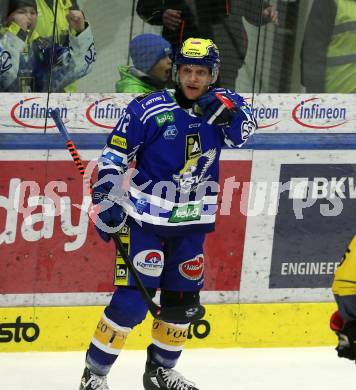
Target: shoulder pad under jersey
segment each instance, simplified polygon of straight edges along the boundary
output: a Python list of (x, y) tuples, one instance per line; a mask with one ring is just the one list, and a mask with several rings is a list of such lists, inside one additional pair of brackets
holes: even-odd
[(137, 97), (130, 102), (129, 106), (140, 118), (144, 114), (150, 112), (154, 112), (165, 108), (169, 108), (177, 104), (170, 94), (169, 94), (167, 90), (161, 90), (144, 94)]

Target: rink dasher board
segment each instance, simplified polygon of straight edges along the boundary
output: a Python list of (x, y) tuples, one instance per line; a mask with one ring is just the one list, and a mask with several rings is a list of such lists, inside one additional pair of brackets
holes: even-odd
[[(24, 235), (23, 216), (18, 213), (10, 214), (9, 201), (15, 198), (15, 183), (38, 179), (41, 196), (46, 193), (47, 184), (52, 183), (53, 179), (63, 184), (68, 183), (68, 191), (63, 192), (63, 196), (69, 198), (71, 209), (79, 212), (73, 205), (83, 204), (81, 180), (66, 150), (14, 150), (1, 153), (0, 161), (4, 162), (3, 167), (5, 173), (0, 198), (0, 205), (7, 208), (6, 226), (11, 224), (13, 240), (0, 245), (5, 261), (0, 264), (5, 279), (0, 287), (0, 306), (6, 307), (21, 306), (101, 305), (107, 304), (114, 288), (111, 275), (114, 265), (114, 252), (112, 247), (102, 242), (87, 219), (85, 210), (80, 211), (80, 218), (74, 217), (74, 226), (83, 216), (83, 226), (77, 234), (80, 239), (70, 237), (67, 230), (65, 237), (62, 231), (63, 221), (69, 222), (58, 216), (47, 225), (52, 225), (52, 232), (48, 231), (45, 237), (33, 233)], [(230, 236), (232, 251), (223, 256), (220, 254), (212, 259), (206, 278), (207, 291), (202, 292), (202, 302), (209, 303), (238, 302), (243, 245), (243, 236), (237, 240)], [(250, 176), (251, 151), (239, 151), (239, 153), (230, 150), (223, 152), (223, 161), (230, 171), (237, 164), (244, 164), (242, 176), (244, 181), (248, 181)], [(100, 154), (99, 150), (85, 150), (81, 153), (84, 160), (95, 158)], [(224, 239), (224, 251), (227, 241), (224, 229), (230, 230), (235, 226), (228, 223), (217, 230)], [(72, 182), (77, 182), (77, 194), (70, 190)], [(208, 240), (212, 241), (213, 249), (220, 249), (210, 234)], [(4, 240), (5, 233), (3, 227), (0, 233), (0, 239)], [(245, 216), (240, 229), (245, 230)], [(221, 279), (216, 285), (211, 279)], [(62, 225), (55, 230), (53, 224)], [(89, 261), (84, 259), (90, 251)], [(224, 261), (226, 270), (221, 269)], [(215, 260), (222, 256), (222, 262)], [(88, 242), (93, 246), (84, 247)], [(232, 217), (226, 215), (227, 219), (231, 221)], [(96, 269), (89, 274), (88, 269)], [(233, 271), (231, 264), (235, 264)], [(4, 180), (5, 175), (9, 181)]]
[[(87, 293), (89, 292), (82, 293), (77, 292), (73, 293), (45, 293), (23, 294), (0, 294), (0, 307), (49, 307), (72, 306), (105, 306), (109, 304), (113, 293), (112, 292), (102, 293), (97, 292)], [(201, 291), (200, 298), (202, 304), (221, 304), (230, 303), (234, 304), (239, 302), (239, 291)], [(158, 303), (159, 292), (157, 294), (156, 300)]]
[[(212, 292), (206, 302), (214, 303), (225, 299), (230, 303), (250, 303), (273, 302), (328, 302), (333, 300), (330, 289), (334, 265), (338, 263), (349, 240), (353, 234), (353, 222), (350, 218), (354, 206), (350, 171), (353, 172), (354, 151), (276, 151), (223, 150), (222, 160), (252, 160), (251, 187), (255, 186), (255, 190), (251, 190), (249, 200), (245, 244), (243, 258), (240, 293), (222, 294)], [(265, 199), (268, 189), (272, 192), (271, 183), (279, 183), (281, 172), (288, 174), (290, 169), (299, 169), (308, 180), (314, 177), (313, 170), (325, 172), (331, 170), (333, 175), (339, 172), (349, 187), (346, 212), (347, 216), (324, 216), (321, 222), (328, 226), (325, 232), (320, 229), (321, 225), (313, 226), (313, 219), (320, 216), (320, 205), (316, 202), (310, 208), (306, 208), (302, 213), (310, 213), (305, 225), (299, 228), (295, 216), (286, 221), (278, 220), (283, 213), (270, 213), (276, 203), (276, 196)], [(322, 257), (313, 259), (316, 264), (321, 262), (320, 274), (308, 275), (304, 274), (292, 275), (284, 274), (291, 260), (295, 263), (292, 268), (297, 269), (299, 264), (303, 262), (304, 238), (310, 238), (310, 232), (305, 234), (307, 227), (312, 227), (311, 232), (322, 232), (311, 239), (315, 250), (312, 255)], [(50, 151), (26, 151), (5, 151), (2, 155), (2, 160), (12, 161), (20, 152), (22, 160), (42, 160), (53, 161), (71, 159), (66, 151)], [(38, 297), (20, 294), (16, 296), (0, 296), (1, 301), (7, 306), (22, 305), (26, 302), (36, 302), (46, 304), (51, 298)], [(279, 249), (277, 242), (281, 245), (279, 231), (286, 233), (285, 242), (290, 242), (290, 250), (293, 255), (291, 259), (283, 258), (286, 254), (285, 248)], [(83, 158), (88, 159), (96, 157), (99, 151), (83, 151)], [(64, 298), (67, 305), (76, 304), (82, 299), (78, 296), (74, 301)], [(102, 304), (100, 295), (91, 303), (86, 300), (85, 304)], [(284, 209), (288, 209), (289, 194), (283, 202)], [(250, 205), (257, 200), (257, 205), (262, 204), (261, 208)], [(327, 199), (320, 199), (327, 205)], [(294, 241), (298, 231), (298, 240)], [(64, 300), (58, 297), (60, 303)], [(258, 187), (263, 188), (259, 193)], [(326, 262), (321, 261), (325, 258)]]
[[(341, 259), (348, 244), (356, 231), (353, 217), (356, 206), (354, 188), (356, 184), (356, 168), (354, 151), (279, 151), (272, 151), (254, 151), (251, 178), (251, 183), (258, 189), (250, 192), (249, 206), (252, 210), (247, 217), (245, 243), (242, 268), (240, 294), (240, 303), (279, 302), (325, 302), (334, 300), (330, 289), (334, 272)], [(277, 204), (271, 183), (285, 183), (289, 181), (294, 184), (287, 185)], [(310, 202), (304, 209), (303, 202)], [(314, 192), (315, 197), (320, 196), (319, 200), (312, 197)], [(345, 198), (340, 200), (339, 196), (343, 194)], [(340, 187), (340, 181), (345, 185)], [(253, 201), (251, 193), (255, 195)]]
[[(187, 333), (188, 338), (186, 348), (218, 348), (241, 347), (286, 347), (335, 345), (336, 337), (328, 326), (330, 315), (335, 309), (335, 303), (285, 303), (281, 304), (223, 304), (206, 306), (207, 311), (204, 318), (191, 326)], [(1, 352), (56, 351), (63, 351), (86, 350), (103, 311), (104, 307), (97, 306), (75, 307), (34, 307), (0, 308), (0, 330)], [(136, 327), (130, 334), (124, 349), (144, 349), (151, 341), (151, 331), (152, 321), (150, 315), (144, 322)]]
[[(256, 94), (243, 94), (247, 102), (253, 104), (253, 112), (257, 119), (259, 126), (259, 132), (275, 134), (280, 133), (315, 133), (324, 134), (345, 132), (354, 133), (356, 129), (356, 114), (354, 109), (356, 102), (356, 96), (352, 94)], [(86, 133), (97, 132), (108, 133), (115, 125), (129, 102), (137, 95), (133, 94), (109, 93), (85, 94), (87, 93), (57, 94), (49, 94), (49, 109), (59, 108), (63, 120), (71, 133)], [(0, 133), (43, 133), (48, 112), (46, 107), (47, 97), (46, 93), (30, 94), (7, 93), (0, 108), (2, 123)], [(52, 118), (48, 118), (46, 134), (55, 134), (56, 130)]]

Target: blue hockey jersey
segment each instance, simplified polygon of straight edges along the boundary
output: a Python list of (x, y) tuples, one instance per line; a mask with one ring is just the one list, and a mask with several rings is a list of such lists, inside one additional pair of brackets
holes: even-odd
[(114, 173), (119, 175), (126, 171), (132, 160), (136, 157), (136, 165), (128, 180), (128, 196), (121, 203), (127, 213), (144, 227), (164, 236), (181, 235), (197, 232), (208, 232), (214, 230), (217, 205), (219, 166), (219, 158), (222, 146), (226, 144), (231, 147), (240, 147), (254, 131), (256, 124), (249, 107), (238, 94), (219, 88), (219, 92), (224, 94), (240, 108), (229, 125), (222, 127), (208, 123), (189, 109), (180, 108), (171, 91), (165, 90), (137, 97), (130, 103), (107, 140), (99, 165), (99, 178), (108, 177)]

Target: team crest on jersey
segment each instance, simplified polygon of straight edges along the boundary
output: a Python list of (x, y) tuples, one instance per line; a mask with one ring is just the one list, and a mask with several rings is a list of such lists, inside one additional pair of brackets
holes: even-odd
[(192, 134), (186, 136), (186, 143), (185, 160), (187, 161), (193, 158), (195, 158), (201, 155), (202, 153), (201, 143), (199, 134)]
[[(197, 155), (188, 159), (183, 167), (178, 174), (173, 175), (173, 179), (177, 182), (178, 186), (177, 190), (183, 193), (188, 193), (192, 191), (195, 191), (200, 184), (210, 179), (211, 175), (206, 175), (209, 168), (213, 163), (217, 154), (216, 149), (211, 149), (201, 155), (201, 148), (199, 154), (196, 150)], [(195, 152), (193, 148), (190, 152), (194, 154)]]

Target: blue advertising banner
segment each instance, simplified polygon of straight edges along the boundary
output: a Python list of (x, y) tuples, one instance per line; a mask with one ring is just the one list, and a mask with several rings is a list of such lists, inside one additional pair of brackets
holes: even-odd
[(275, 221), (269, 284), (269, 289), (288, 288), (330, 288), (335, 269), (356, 229), (356, 164), (280, 164), (280, 196), (278, 210)]

